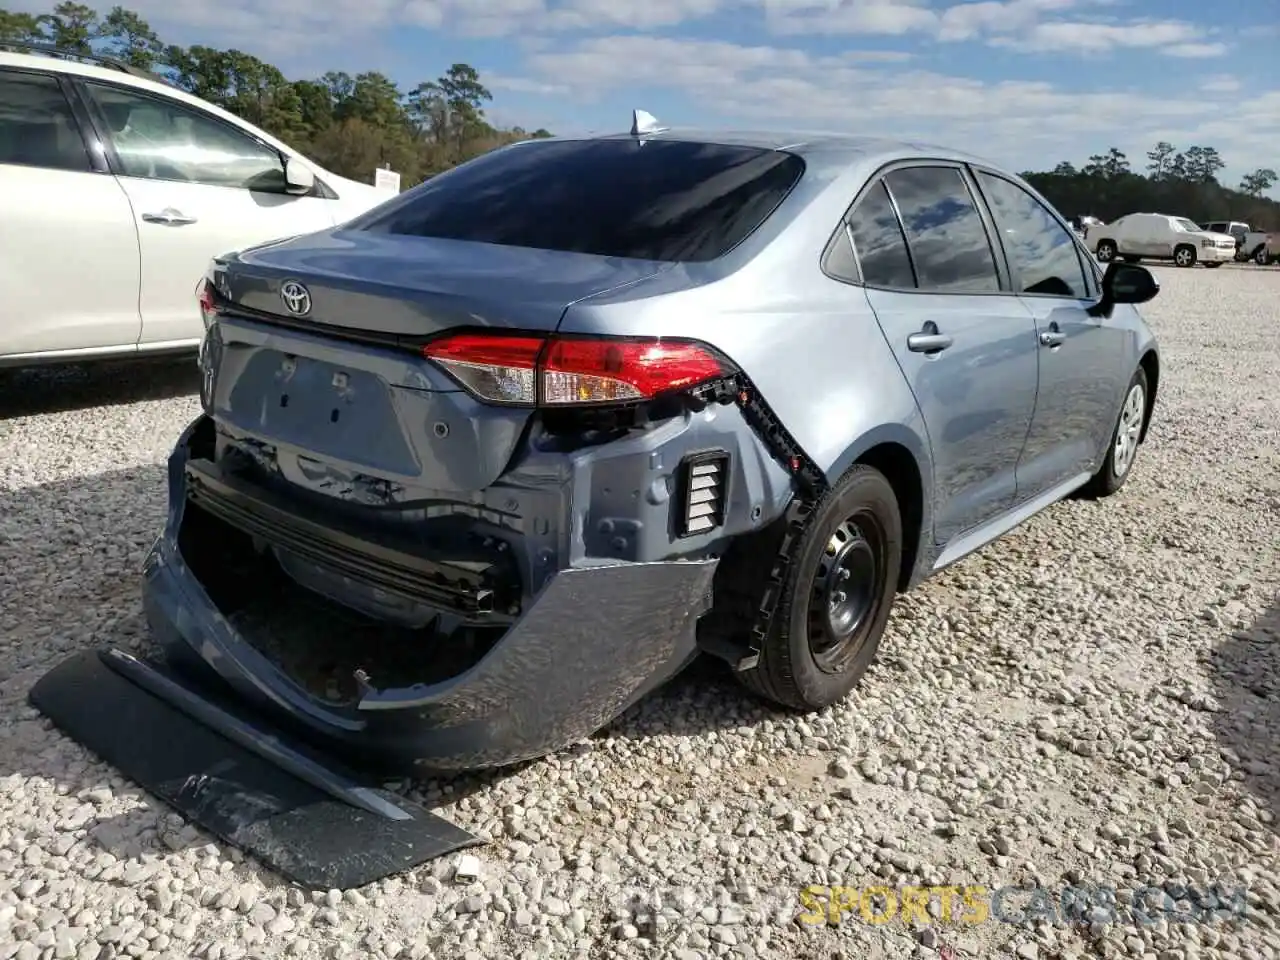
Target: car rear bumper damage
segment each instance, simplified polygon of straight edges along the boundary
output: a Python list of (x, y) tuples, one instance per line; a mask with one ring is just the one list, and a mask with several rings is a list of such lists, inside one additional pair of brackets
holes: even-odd
[(145, 564), (144, 604), (151, 629), (174, 669), (217, 674), (243, 701), (320, 746), (388, 771), (423, 774), (501, 766), (545, 755), (599, 730), (638, 699), (680, 670), (696, 653), (696, 621), (710, 606), (715, 559), (655, 562), (588, 561), (556, 572), (495, 643), (459, 672), (445, 678), (397, 686), (380, 684), (377, 676), (358, 675), (359, 695), (338, 706), (320, 698), (262, 652), (218, 603), (189, 555), (191, 505), (254, 538), (331, 568), (332, 573), (376, 586), (382, 592), (424, 595), (462, 617), (503, 606), (502, 577), (484, 557), (461, 564), (408, 552), (290, 511), (291, 505), (237, 485), (192, 451), (193, 436), (211, 424), (201, 416), (181, 436), (168, 463), (168, 519)]

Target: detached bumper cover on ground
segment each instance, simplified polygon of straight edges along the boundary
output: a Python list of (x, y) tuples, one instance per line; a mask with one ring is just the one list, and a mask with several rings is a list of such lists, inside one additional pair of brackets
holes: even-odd
[(416, 804), (365, 781), (360, 775), (291, 743), (259, 718), (237, 711), (209, 688), (188, 687), (162, 668), (114, 651), (87, 651), (73, 654), (43, 676), (30, 693), (31, 702), (66, 733), (200, 827), (251, 854), (292, 881), (314, 889), (357, 888), (482, 840)]
[(173, 663), (210, 667), (243, 698), (315, 742), (381, 767), (417, 773), (458, 771), (504, 765), (544, 755), (597, 731), (639, 698), (679, 670), (695, 654), (695, 621), (709, 607), (715, 562), (613, 563), (564, 570), (555, 575), (525, 614), (473, 667), (441, 683), (395, 689), (371, 689), (354, 708), (337, 708), (311, 695), (240, 636), (211, 600), (180, 551), (179, 540), (187, 499), (185, 467), (197, 421), (185, 431), (169, 461), (169, 514), (165, 530), (145, 563), (144, 603), (151, 628)]

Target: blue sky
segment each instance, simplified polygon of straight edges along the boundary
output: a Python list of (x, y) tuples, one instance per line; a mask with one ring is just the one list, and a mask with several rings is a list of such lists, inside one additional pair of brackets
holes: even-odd
[(1079, 163), (1114, 144), (1140, 168), (1156, 140), (1217, 147), (1228, 165), (1221, 178), (1233, 185), (1250, 169), (1280, 166), (1280, 13), (1276, 0), (1207, 3), (1182, 0), (994, 0), (958, 3), (946, 0), (222, 0), (138, 0), (131, 4), (174, 42), (237, 46), (275, 63), (293, 77), (334, 69), (385, 71), (407, 89), (459, 60), (477, 66), (493, 93), (491, 120), (561, 133), (625, 129), (633, 106), (647, 109), (665, 123), (836, 130), (919, 137), (968, 149), (1019, 169), (1044, 168), (1064, 158)]

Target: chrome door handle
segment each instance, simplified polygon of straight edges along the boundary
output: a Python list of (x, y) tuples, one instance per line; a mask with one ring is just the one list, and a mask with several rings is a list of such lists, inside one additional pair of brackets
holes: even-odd
[(1046, 331), (1040, 333), (1039, 338), (1041, 345), (1048, 347), (1054, 347), (1059, 346), (1065, 342), (1066, 337), (1063, 333), (1056, 331)]
[(142, 213), (142, 220), (146, 222), (165, 225), (182, 225), (193, 224), (197, 222), (197, 218), (184, 216), (179, 210), (167, 209), (159, 213)]
[(946, 349), (954, 343), (952, 336), (939, 333), (916, 333), (909, 336), (907, 341), (908, 349), (913, 352), (924, 353), (935, 353)]

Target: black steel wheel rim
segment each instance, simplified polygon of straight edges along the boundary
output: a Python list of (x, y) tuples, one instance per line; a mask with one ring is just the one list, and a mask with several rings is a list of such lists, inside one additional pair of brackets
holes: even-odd
[(810, 651), (817, 666), (826, 673), (841, 673), (865, 645), (880, 602), (884, 559), (884, 537), (880, 525), (872, 514), (865, 512), (848, 518), (833, 528), (825, 545), (810, 586), (808, 633)]

